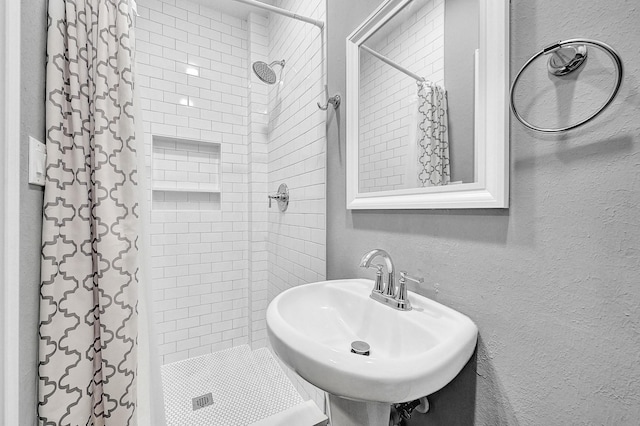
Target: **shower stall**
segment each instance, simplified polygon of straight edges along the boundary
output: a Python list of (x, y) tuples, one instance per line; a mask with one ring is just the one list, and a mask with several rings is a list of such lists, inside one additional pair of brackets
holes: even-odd
[[(325, 279), (325, 165), (326, 159), (325, 114), (315, 104), (325, 98), (325, 32), (317, 23), (325, 19), (325, 0), (276, 0), (273, 5), (298, 16), (312, 17), (316, 25), (246, 4), (251, 2), (192, 0), (138, 0), (135, 22), (135, 55), (145, 146), (149, 222), (147, 227), (150, 258), (150, 291), (153, 301), (152, 327), (155, 331), (160, 362), (166, 365), (233, 348), (268, 350), (265, 314), (270, 299), (289, 287)], [(290, 204), (284, 213), (267, 199), (283, 183), (289, 187)], [(322, 403), (322, 393), (288, 372), (300, 395)]]

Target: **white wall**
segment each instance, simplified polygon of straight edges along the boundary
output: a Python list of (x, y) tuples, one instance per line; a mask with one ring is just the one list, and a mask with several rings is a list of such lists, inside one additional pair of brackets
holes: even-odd
[[(182, 147), (205, 146), (204, 141), (220, 144), (221, 180), (220, 209), (212, 199), (176, 200), (174, 191), (154, 191), (151, 232), (155, 317), (165, 363), (245, 343), (255, 348), (267, 345), (265, 314), (269, 299), (290, 286), (325, 279), (325, 115), (315, 104), (324, 100), (323, 33), (315, 26), (277, 15), (250, 13), (245, 21), (196, 3), (165, 0), (141, 0), (137, 26), (137, 48), (148, 157), (152, 134), (165, 137), (156, 147), (151, 184), (174, 185), (196, 185), (189, 176), (181, 157), (173, 151), (173, 140), (185, 139), (204, 143), (182, 143)], [(285, 58), (282, 83), (271, 86), (261, 83), (249, 68), (258, 59), (268, 63)], [(287, 1), (278, 6), (324, 20), (325, 2)], [(288, 211), (282, 214), (275, 206), (269, 211), (267, 194), (275, 192), (280, 183), (288, 183), (291, 199)]]
[[(268, 175), (268, 86), (261, 82), (254, 73), (250, 71), (249, 112), (249, 189), (250, 193), (249, 234), (250, 285), (249, 302), (250, 308), (249, 312), (251, 344), (253, 349), (265, 346), (267, 342), (265, 314), (267, 306), (268, 272), (269, 268), (267, 244), (268, 238), (268, 227), (267, 196), (269, 192)], [(249, 49), (249, 66), (256, 61), (270, 62), (268, 56), (268, 34), (269, 18), (251, 12), (248, 17)]]
[(9, 385), (5, 385), (5, 380), (4, 376), (6, 363), (5, 358), (5, 328), (8, 324), (7, 311), (6, 284), (9, 274), (6, 273), (5, 264), (5, 218), (6, 200), (8, 193), (6, 185), (7, 163), (6, 157), (7, 143), (5, 123), (6, 119), (5, 74), (6, 73), (5, 46), (8, 34), (5, 23), (5, 3), (0, 4), (0, 20), (3, 24), (2, 30), (0, 30), (0, 100), (0, 142), (0, 167), (2, 170), (2, 181), (0, 184), (0, 299), (0, 307), (3, 313), (0, 316), (0, 421), (6, 421), (5, 414), (5, 390), (10, 391)]
[[(287, 183), (290, 193), (289, 209), (284, 214), (274, 206), (269, 212), (269, 257), (271, 268), (269, 275), (269, 299), (282, 291), (299, 284), (325, 279), (325, 158), (326, 154), (325, 123), (326, 113), (318, 109), (316, 102), (325, 102), (322, 39), (322, 32), (315, 26), (281, 16), (272, 16), (270, 21), (269, 60), (286, 60), (282, 82), (269, 88), (269, 192), (275, 192), (281, 183)], [(280, 1), (277, 6), (324, 21), (325, 11), (324, 2), (319, 0), (309, 1)]]
[[(282, 73), (282, 83), (270, 86), (268, 115), (269, 142), (268, 147), (269, 170), (268, 183), (270, 193), (275, 193), (280, 183), (287, 183), (290, 193), (290, 205), (285, 213), (280, 212), (275, 204), (269, 212), (269, 235), (268, 239), (269, 279), (268, 296), (270, 300), (282, 291), (297, 285), (325, 279), (326, 258), (325, 241), (325, 212), (326, 140), (325, 119), (327, 114), (317, 107), (316, 102), (326, 103), (324, 66), (323, 33), (318, 27), (271, 13), (269, 24), (269, 61), (285, 59), (286, 65)], [(320, 20), (325, 20), (326, 4), (324, 0), (283, 0), (276, 2), (276, 6)], [(291, 375), (303, 396), (313, 398), (322, 406), (322, 395), (314, 388)]]
[[(165, 200), (176, 195), (171, 192), (154, 192), (154, 201), (163, 195), (166, 204), (156, 202), (151, 213), (152, 285), (160, 347), (164, 362), (171, 362), (249, 342), (248, 317), (248, 182), (247, 113), (248, 93), (247, 22), (190, 1), (140, 0), (137, 24), (137, 55), (145, 131), (147, 157), (151, 154), (150, 144), (152, 135), (220, 144), (221, 168), (221, 192), (219, 206), (206, 200), (195, 206), (178, 205), (175, 211)], [(163, 167), (179, 167), (169, 161)], [(191, 194), (196, 199), (203, 194)]]
[[(359, 178), (360, 192), (370, 192), (415, 187), (417, 183), (417, 176), (412, 182), (406, 178), (407, 164), (417, 163), (417, 158), (410, 160), (410, 145), (416, 143), (414, 129), (417, 125), (415, 113), (418, 106), (416, 81), (365, 51), (360, 52), (360, 90)], [(407, 23), (398, 26), (382, 38), (363, 43), (369, 47), (411, 71), (439, 85), (444, 87), (444, 35), (445, 7), (444, 0), (427, 0)]]

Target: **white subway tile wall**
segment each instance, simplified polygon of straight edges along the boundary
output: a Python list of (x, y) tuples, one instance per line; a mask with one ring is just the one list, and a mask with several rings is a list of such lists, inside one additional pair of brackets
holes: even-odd
[[(271, 13), (269, 24), (269, 61), (285, 59), (286, 64), (282, 72), (275, 66), (276, 74), (282, 78), (282, 82), (269, 87), (268, 130), (268, 183), (270, 192), (275, 192), (281, 183), (289, 185), (290, 203), (286, 213), (280, 212), (275, 205), (268, 213), (268, 296), (270, 300), (284, 290), (297, 285), (324, 280), (326, 276), (325, 190), (326, 174), (326, 112), (319, 110), (317, 102), (326, 103), (324, 57), (325, 53), (323, 31), (312, 25)], [(324, 21), (326, 14), (325, 0), (279, 0), (273, 5), (307, 16)], [(323, 406), (323, 393), (300, 378), (295, 373), (289, 372), (292, 380), (305, 399), (309, 397), (314, 399), (319, 406)]]
[[(325, 181), (326, 143), (325, 124), (326, 112), (320, 111), (315, 102), (325, 102), (323, 57), (324, 53), (322, 32), (315, 26), (281, 16), (272, 15), (269, 27), (269, 60), (285, 59), (287, 63), (281, 74), (282, 82), (271, 87), (269, 97), (269, 152), (269, 190), (274, 193), (281, 182), (289, 185), (290, 203), (287, 212), (283, 213), (274, 207), (269, 212), (269, 301), (283, 290), (297, 285), (325, 279)], [(279, 7), (320, 20), (325, 19), (325, 5), (323, 0), (304, 1), (296, 0), (284, 0), (276, 2)]]
[(151, 151), (152, 191), (152, 210), (198, 210), (203, 211), (220, 209), (220, 144), (215, 144), (176, 138), (167, 138), (154, 135), (152, 139), (153, 143)]
[(220, 194), (208, 191), (202, 192), (178, 190), (153, 190), (152, 195), (152, 211), (175, 211), (179, 210), (186, 211), (203, 211), (220, 210)]
[[(411, 161), (406, 157), (412, 154), (411, 144), (415, 144), (416, 140), (410, 140), (415, 136), (417, 101), (417, 87), (414, 79), (388, 65), (366, 52), (361, 52), (360, 60), (361, 73), (359, 111), (360, 118), (359, 151), (359, 190), (363, 192), (380, 191), (416, 187), (417, 180), (407, 176), (407, 165), (412, 161), (417, 164), (417, 158)], [(425, 3), (416, 14), (413, 21), (399, 26), (373, 44), (368, 41), (367, 46), (387, 57), (413, 72), (431, 81), (444, 87), (444, 0), (430, 0)]]
[[(325, 165), (326, 159), (325, 114), (315, 104), (325, 100), (324, 41), (320, 28), (274, 14), (249, 13), (245, 21), (189, 0), (139, 0), (139, 14), (136, 24), (138, 70), (149, 169), (154, 158), (150, 186), (166, 190), (154, 192), (150, 227), (155, 318), (164, 364), (242, 344), (250, 344), (255, 349), (268, 345), (265, 316), (268, 302), (282, 291), (296, 285), (325, 279)], [(214, 176), (173, 174), (173, 163), (159, 163), (168, 156), (196, 155), (205, 146), (219, 146), (218, 158), (213, 154), (189, 170), (195, 173), (218, 173), (220, 194), (201, 192), (168, 191), (164, 186), (212, 188)], [(325, 0), (286, 0), (275, 5), (321, 20), (325, 20)], [(250, 69), (254, 61), (270, 62), (283, 59), (287, 62), (284, 69), (274, 68), (281, 81), (272, 87), (260, 82)], [(281, 182), (290, 187), (291, 201), (286, 214), (276, 208), (268, 209), (267, 194), (275, 192)], [(323, 406), (323, 393), (288, 371), (300, 393)], [(151, 150), (152, 136), (160, 136), (162, 142)], [(187, 194), (197, 201), (177, 199)], [(219, 158), (218, 170), (212, 165)]]
[[(249, 172), (250, 211), (249, 216), (249, 245), (250, 275), (251, 290), (249, 294), (249, 312), (251, 345), (254, 350), (267, 345), (266, 318), (269, 261), (267, 244), (268, 238), (268, 227), (267, 196), (269, 192), (268, 177), (268, 86), (260, 81), (254, 73), (250, 71), (249, 112), (249, 153), (250, 157)], [(268, 53), (268, 33), (269, 19), (256, 13), (250, 13), (248, 17), (249, 51), (249, 65), (256, 61), (269, 62)]]
[(152, 159), (152, 174), (153, 190), (177, 189), (199, 191), (219, 191), (220, 185), (220, 145), (176, 138), (165, 138), (153, 136)]
[[(142, 103), (147, 157), (153, 156), (150, 187), (177, 186), (208, 190), (217, 186), (221, 193), (153, 191), (150, 233), (155, 320), (163, 363), (172, 362), (249, 342), (248, 302), (249, 284), (248, 222), (249, 218), (248, 169), (248, 45), (247, 22), (187, 0), (138, 0), (140, 16), (136, 19), (136, 52)], [(163, 141), (151, 148), (152, 136), (164, 137)], [(186, 152), (188, 161), (178, 162)]]

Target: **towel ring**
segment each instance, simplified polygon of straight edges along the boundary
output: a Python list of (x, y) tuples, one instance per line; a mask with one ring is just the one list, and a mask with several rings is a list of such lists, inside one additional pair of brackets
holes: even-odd
[[(539, 52), (534, 55), (525, 63), (517, 74), (512, 84), (510, 92), (510, 101), (511, 109), (518, 120), (527, 127), (535, 131), (547, 133), (555, 133), (564, 132), (586, 124), (597, 116), (605, 109), (609, 106), (617, 94), (621, 85), (623, 74), (623, 68), (621, 59), (615, 50), (607, 44), (596, 40), (586, 39), (567, 39), (567, 40), (556, 42), (544, 48)], [(543, 55), (553, 54), (549, 60), (548, 65), (548, 69), (551, 74), (557, 76), (566, 75), (578, 69), (583, 64), (587, 57), (587, 46), (598, 48), (603, 51), (610, 57), (616, 68), (617, 72), (616, 80), (614, 88), (607, 100), (598, 110), (584, 119), (574, 124), (565, 127), (557, 128), (544, 128), (536, 126), (526, 121), (516, 109), (514, 98), (515, 88), (523, 72), (534, 60)]]

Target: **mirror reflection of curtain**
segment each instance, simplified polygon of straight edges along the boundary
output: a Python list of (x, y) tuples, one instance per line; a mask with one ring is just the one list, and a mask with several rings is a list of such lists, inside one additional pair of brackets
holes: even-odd
[(426, 81), (418, 83), (418, 127), (417, 131), (418, 163), (417, 183), (418, 187), (439, 186), (449, 184), (450, 178), (447, 96), (446, 90), (438, 85)]

